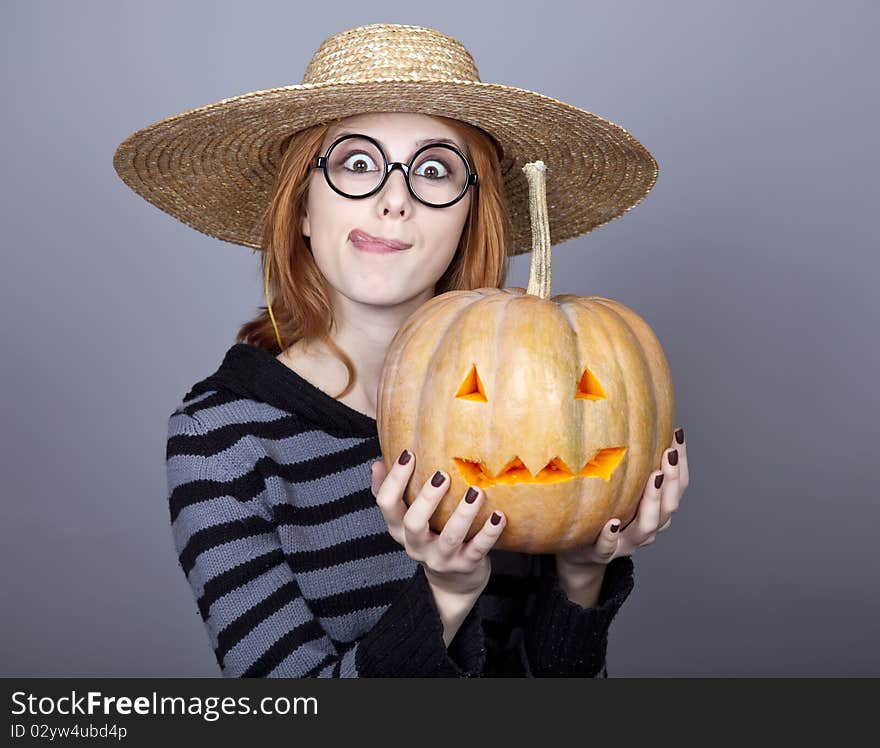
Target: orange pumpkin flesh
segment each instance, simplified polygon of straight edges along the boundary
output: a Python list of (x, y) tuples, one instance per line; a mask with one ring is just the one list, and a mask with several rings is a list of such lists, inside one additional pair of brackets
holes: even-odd
[(507, 525), (495, 548), (545, 554), (595, 540), (607, 520), (616, 515), (626, 524), (633, 518), (648, 475), (659, 466), (673, 428), (673, 395), (668, 365), (659, 342), (645, 321), (630, 309), (609, 298), (563, 295), (549, 298), (549, 252), (544, 253), (544, 297), (520, 288), (491, 288), (451, 292), (434, 297), (416, 311), (397, 332), (388, 350), (380, 383), (377, 422), (381, 448), (388, 470), (404, 448), (416, 454), (416, 464), (404, 498), (409, 505), (438, 468), (450, 475), (450, 486), (431, 518), (431, 529), (441, 531), (471, 484), (483, 489), (485, 497), (466, 539), (472, 538), (496, 508), (506, 514)]

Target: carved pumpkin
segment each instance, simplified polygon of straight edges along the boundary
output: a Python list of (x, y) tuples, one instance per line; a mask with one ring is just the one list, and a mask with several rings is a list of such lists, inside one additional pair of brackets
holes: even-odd
[(674, 400), (668, 365), (658, 340), (646, 322), (633, 311), (609, 298), (565, 294), (550, 298), (550, 246), (542, 161), (524, 167), (529, 181), (534, 243), (529, 287), (447, 292), (426, 302), (400, 328), (390, 344), (379, 388), (377, 424), (384, 461), (388, 470), (404, 448), (416, 454), (416, 466), (404, 498), (408, 506), (438, 468), (450, 475), (450, 486), (430, 521), (431, 528), (439, 533), (471, 484), (484, 489), (485, 499), (466, 539), (473, 537), (495, 508), (506, 513), (507, 525), (495, 548), (544, 554), (595, 541), (604, 524), (615, 515), (626, 526), (633, 518), (650, 472), (657, 469), (672, 436)]

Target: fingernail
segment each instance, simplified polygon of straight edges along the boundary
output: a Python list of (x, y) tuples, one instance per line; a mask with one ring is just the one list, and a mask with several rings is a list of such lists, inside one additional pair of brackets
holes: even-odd
[(444, 475), (441, 471), (437, 471), (434, 475), (431, 480), (431, 484), (435, 487), (439, 487), (443, 483), (444, 479)]
[(655, 483), (654, 481), (655, 488), (660, 488), (662, 484), (664, 477), (664, 475), (665, 474), (661, 473), (655, 477)]
[(497, 512), (493, 512), (493, 513), (490, 520), (492, 525), (497, 525), (500, 523), (501, 519), (501, 515)]
[(620, 527), (619, 523), (613, 523), (610, 528), (612, 533), (616, 533)]
[(678, 462), (678, 453), (677, 449), (669, 451), (668, 458), (669, 464), (675, 466)]
[(473, 503), (477, 497), (478, 493), (477, 490), (472, 487), (469, 487), (464, 500), (468, 503)]
[(399, 464), (404, 465), (408, 463), (410, 459), (410, 453), (405, 449), (401, 454), (398, 460)]
[(683, 444), (684, 442), (684, 432), (683, 428), (678, 428), (680, 429), (676, 430), (675, 435), (676, 440), (679, 444)]

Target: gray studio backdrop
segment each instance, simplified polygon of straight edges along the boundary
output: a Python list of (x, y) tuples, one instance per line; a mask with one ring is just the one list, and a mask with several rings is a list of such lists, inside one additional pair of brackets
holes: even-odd
[[(2, 676), (217, 676), (219, 672), (187, 582), (176, 560), (169, 524), (164, 459), (167, 418), (192, 383), (215, 370), (238, 328), (262, 302), (258, 260), (248, 249), (203, 236), (148, 204), (124, 186), (111, 167), (115, 146), (132, 131), (170, 115), (246, 91), (297, 83), (319, 42), (336, 31), (372, 22), (415, 23), (445, 31), (470, 47), (483, 79), (540, 91), (618, 122), (648, 147), (661, 164), (658, 182), (644, 202), (622, 218), (553, 250), (553, 292), (613, 297), (640, 313), (658, 334), (671, 366), (677, 402), (676, 423), (687, 430), (691, 484), (670, 529), (635, 557), (636, 587), (611, 627), (607, 666), (611, 676), (880, 675), (880, 574), (876, 557), (880, 502), (878, 487), (878, 127), (876, 6), (866, 2), (545, 2), (536, 10), (490, 3), (341, 2), (311, 6), (286, 2), (18, 2), (1, 5), (2, 65), (3, 369)], [(527, 286), (528, 255), (513, 260), (509, 285)]]

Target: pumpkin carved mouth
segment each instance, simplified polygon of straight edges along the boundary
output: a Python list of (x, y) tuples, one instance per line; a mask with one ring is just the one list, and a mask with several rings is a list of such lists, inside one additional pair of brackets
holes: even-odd
[(598, 450), (576, 474), (558, 456), (553, 458), (534, 476), (517, 455), (496, 475), (489, 473), (482, 461), (477, 461), (455, 457), (454, 461), (461, 474), (469, 485), (485, 488), (495, 485), (532, 484), (543, 484), (567, 481), (580, 477), (585, 478), (598, 477), (608, 481), (626, 452), (625, 447), (612, 447)]

